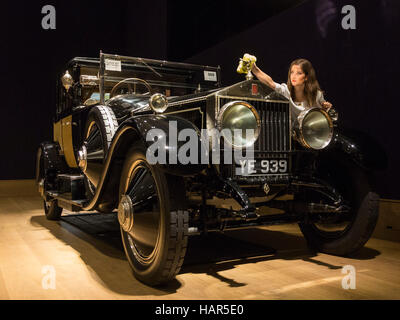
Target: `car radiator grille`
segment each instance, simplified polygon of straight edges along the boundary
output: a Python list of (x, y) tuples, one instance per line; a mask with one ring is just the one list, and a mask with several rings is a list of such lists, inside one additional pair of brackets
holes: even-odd
[[(254, 146), (255, 152), (261, 156), (266, 156), (268, 152), (276, 154), (290, 152), (291, 146), (290, 127), (289, 108), (289, 104), (285, 102), (263, 101), (259, 101), (240, 99), (242, 101), (246, 101), (255, 107), (260, 116), (261, 124), (261, 129), (259, 137)], [(222, 98), (220, 102), (220, 107), (233, 100), (231, 99)]]
[(289, 103), (281, 101), (258, 101), (239, 98), (220, 98), (220, 107), (233, 100), (238, 100), (245, 101), (254, 106), (259, 114), (261, 123), (260, 133), (258, 138), (254, 145), (254, 153), (255, 159), (287, 159), (288, 171), (284, 174), (268, 174), (255, 176), (237, 176), (235, 173), (235, 165), (225, 166), (223, 168), (224, 176), (232, 178), (239, 181), (246, 182), (252, 181), (255, 183), (262, 180), (274, 183), (279, 183), (287, 181), (287, 177), (291, 170), (291, 158), (290, 154), (291, 146), (291, 131)]

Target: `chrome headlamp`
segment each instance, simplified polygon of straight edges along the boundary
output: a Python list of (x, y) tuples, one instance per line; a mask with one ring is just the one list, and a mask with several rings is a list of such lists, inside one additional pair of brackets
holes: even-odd
[(297, 124), (295, 128), (297, 138), (302, 145), (307, 148), (318, 150), (323, 149), (329, 145), (332, 139), (333, 135), (333, 122), (331, 118), (326, 111), (320, 108), (310, 108), (312, 109), (305, 110), (300, 113), (297, 119)]
[(258, 138), (260, 131), (260, 116), (254, 107), (249, 103), (242, 101), (233, 101), (224, 105), (220, 110), (217, 119), (217, 127), (222, 132), (222, 136), (234, 147), (239, 148), (252, 146)]
[(163, 113), (168, 107), (168, 102), (166, 96), (163, 96), (165, 95), (158, 93), (154, 93), (149, 99), (149, 104), (152, 110), (157, 113)]

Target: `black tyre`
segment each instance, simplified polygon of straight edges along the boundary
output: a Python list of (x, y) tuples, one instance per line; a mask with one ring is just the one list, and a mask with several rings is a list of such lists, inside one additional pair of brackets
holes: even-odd
[(122, 172), (120, 186), (120, 201), (118, 211), (118, 218), (121, 228), (121, 234), (125, 252), (130, 265), (136, 278), (149, 285), (158, 285), (169, 281), (174, 278), (181, 268), (186, 251), (188, 238), (188, 214), (186, 210), (184, 182), (182, 178), (165, 174), (157, 165), (151, 165), (147, 162), (144, 148), (133, 148), (127, 155)]
[(45, 214), (47, 219), (50, 220), (60, 220), (62, 213), (63, 208), (58, 206), (58, 204), (57, 200), (53, 199), (49, 201), (47, 201), (43, 200)]
[(39, 148), (37, 154), (36, 182), (39, 188), (39, 191), (43, 200), (43, 204), (45, 215), (48, 220), (59, 220), (62, 214), (63, 208), (58, 206), (58, 203), (56, 199), (47, 199), (44, 191), (48, 188), (54, 189), (55, 185), (56, 170), (54, 168), (50, 168), (46, 167), (45, 162), (43, 156), (42, 148)]
[[(324, 168), (326, 174), (322, 177), (325, 181), (329, 181), (339, 192), (342, 195), (350, 209), (349, 213), (344, 214), (333, 221), (301, 223), (299, 224), (300, 228), (306, 239), (309, 246), (314, 250), (334, 255), (347, 256), (354, 254), (361, 249), (371, 236), (373, 232), (377, 222), (379, 210), (379, 196), (373, 192), (368, 181), (368, 177), (364, 170), (356, 166), (337, 159), (331, 159), (330, 163)], [(308, 192), (303, 195), (306, 200), (315, 202), (319, 196), (312, 192)], [(325, 200), (319, 194), (320, 200)]]
[[(84, 134), (88, 161), (90, 161), (101, 167), (106, 157), (114, 135), (118, 127), (118, 122), (112, 109), (106, 106), (95, 106), (89, 112)], [(85, 174), (85, 178), (84, 181), (87, 199), (91, 200), (96, 192), (96, 187), (88, 175)]]

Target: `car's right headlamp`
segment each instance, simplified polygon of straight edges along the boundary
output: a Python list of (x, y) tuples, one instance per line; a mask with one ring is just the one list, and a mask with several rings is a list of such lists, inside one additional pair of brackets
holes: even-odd
[(217, 121), (217, 128), (220, 130), (226, 141), (236, 148), (243, 148), (252, 146), (258, 138), (260, 131), (260, 117), (254, 106), (244, 101), (233, 101), (223, 105), (218, 114)]
[(331, 118), (326, 111), (320, 108), (310, 108), (312, 109), (305, 110), (300, 113), (297, 119), (297, 124), (295, 127), (296, 135), (299, 142), (305, 147), (312, 149), (319, 150), (323, 149), (329, 145), (332, 139), (333, 135), (333, 122)]

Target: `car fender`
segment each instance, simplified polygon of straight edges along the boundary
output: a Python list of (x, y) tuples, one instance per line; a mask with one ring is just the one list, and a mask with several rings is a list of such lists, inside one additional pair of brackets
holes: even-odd
[[(182, 118), (168, 115), (160, 115), (149, 114), (145, 115), (140, 115), (129, 118), (120, 124), (115, 134), (107, 155), (97, 189), (92, 201), (84, 206), (84, 210), (90, 210), (94, 208), (115, 208), (118, 203), (118, 196), (119, 182), (125, 156), (130, 148), (138, 144), (144, 145), (146, 149), (152, 145), (153, 141), (146, 139), (152, 129), (162, 130), (166, 136), (166, 159), (169, 159), (170, 153), (178, 150), (187, 142), (183, 141), (177, 141), (177, 145), (170, 148), (170, 136), (169, 127), (170, 121), (176, 121), (177, 131), (179, 132), (184, 129), (194, 129), (197, 133), (197, 145), (199, 149), (198, 156), (201, 157), (200, 148), (203, 143), (199, 130), (189, 121)], [(199, 164), (172, 164), (168, 163), (162, 164), (158, 164), (163, 171), (169, 174), (184, 176), (192, 176), (198, 174), (207, 168), (208, 164), (202, 164), (198, 161)]]
[(347, 129), (338, 129), (335, 134), (333, 148), (334, 152), (340, 152), (345, 154), (354, 162), (358, 165), (367, 170), (375, 171), (380, 170), (385, 170), (388, 165), (388, 158), (385, 150), (374, 138), (365, 133), (359, 131)]
[[(189, 121), (179, 117), (167, 115), (143, 115), (132, 117), (123, 122), (120, 127), (123, 128), (128, 126), (135, 129), (141, 141), (148, 151), (151, 146), (155, 143), (153, 137), (159, 132), (166, 135), (163, 137), (165, 144), (165, 162), (157, 163), (165, 172), (177, 175), (196, 175), (208, 166), (205, 164), (201, 164), (201, 152), (207, 150), (198, 128)], [(195, 141), (190, 141), (196, 146), (197, 156), (194, 163), (187, 163), (181, 164), (177, 156), (181, 147), (190, 142), (178, 140), (178, 134), (185, 129), (191, 130), (191, 132), (196, 134)]]
[(36, 163), (35, 176), (36, 184), (40, 183), (40, 180), (46, 177), (50, 171), (55, 173), (61, 170), (63, 165), (61, 158), (60, 158), (58, 149), (59, 149), (58, 143), (52, 142), (42, 142), (39, 147), (36, 156)]

